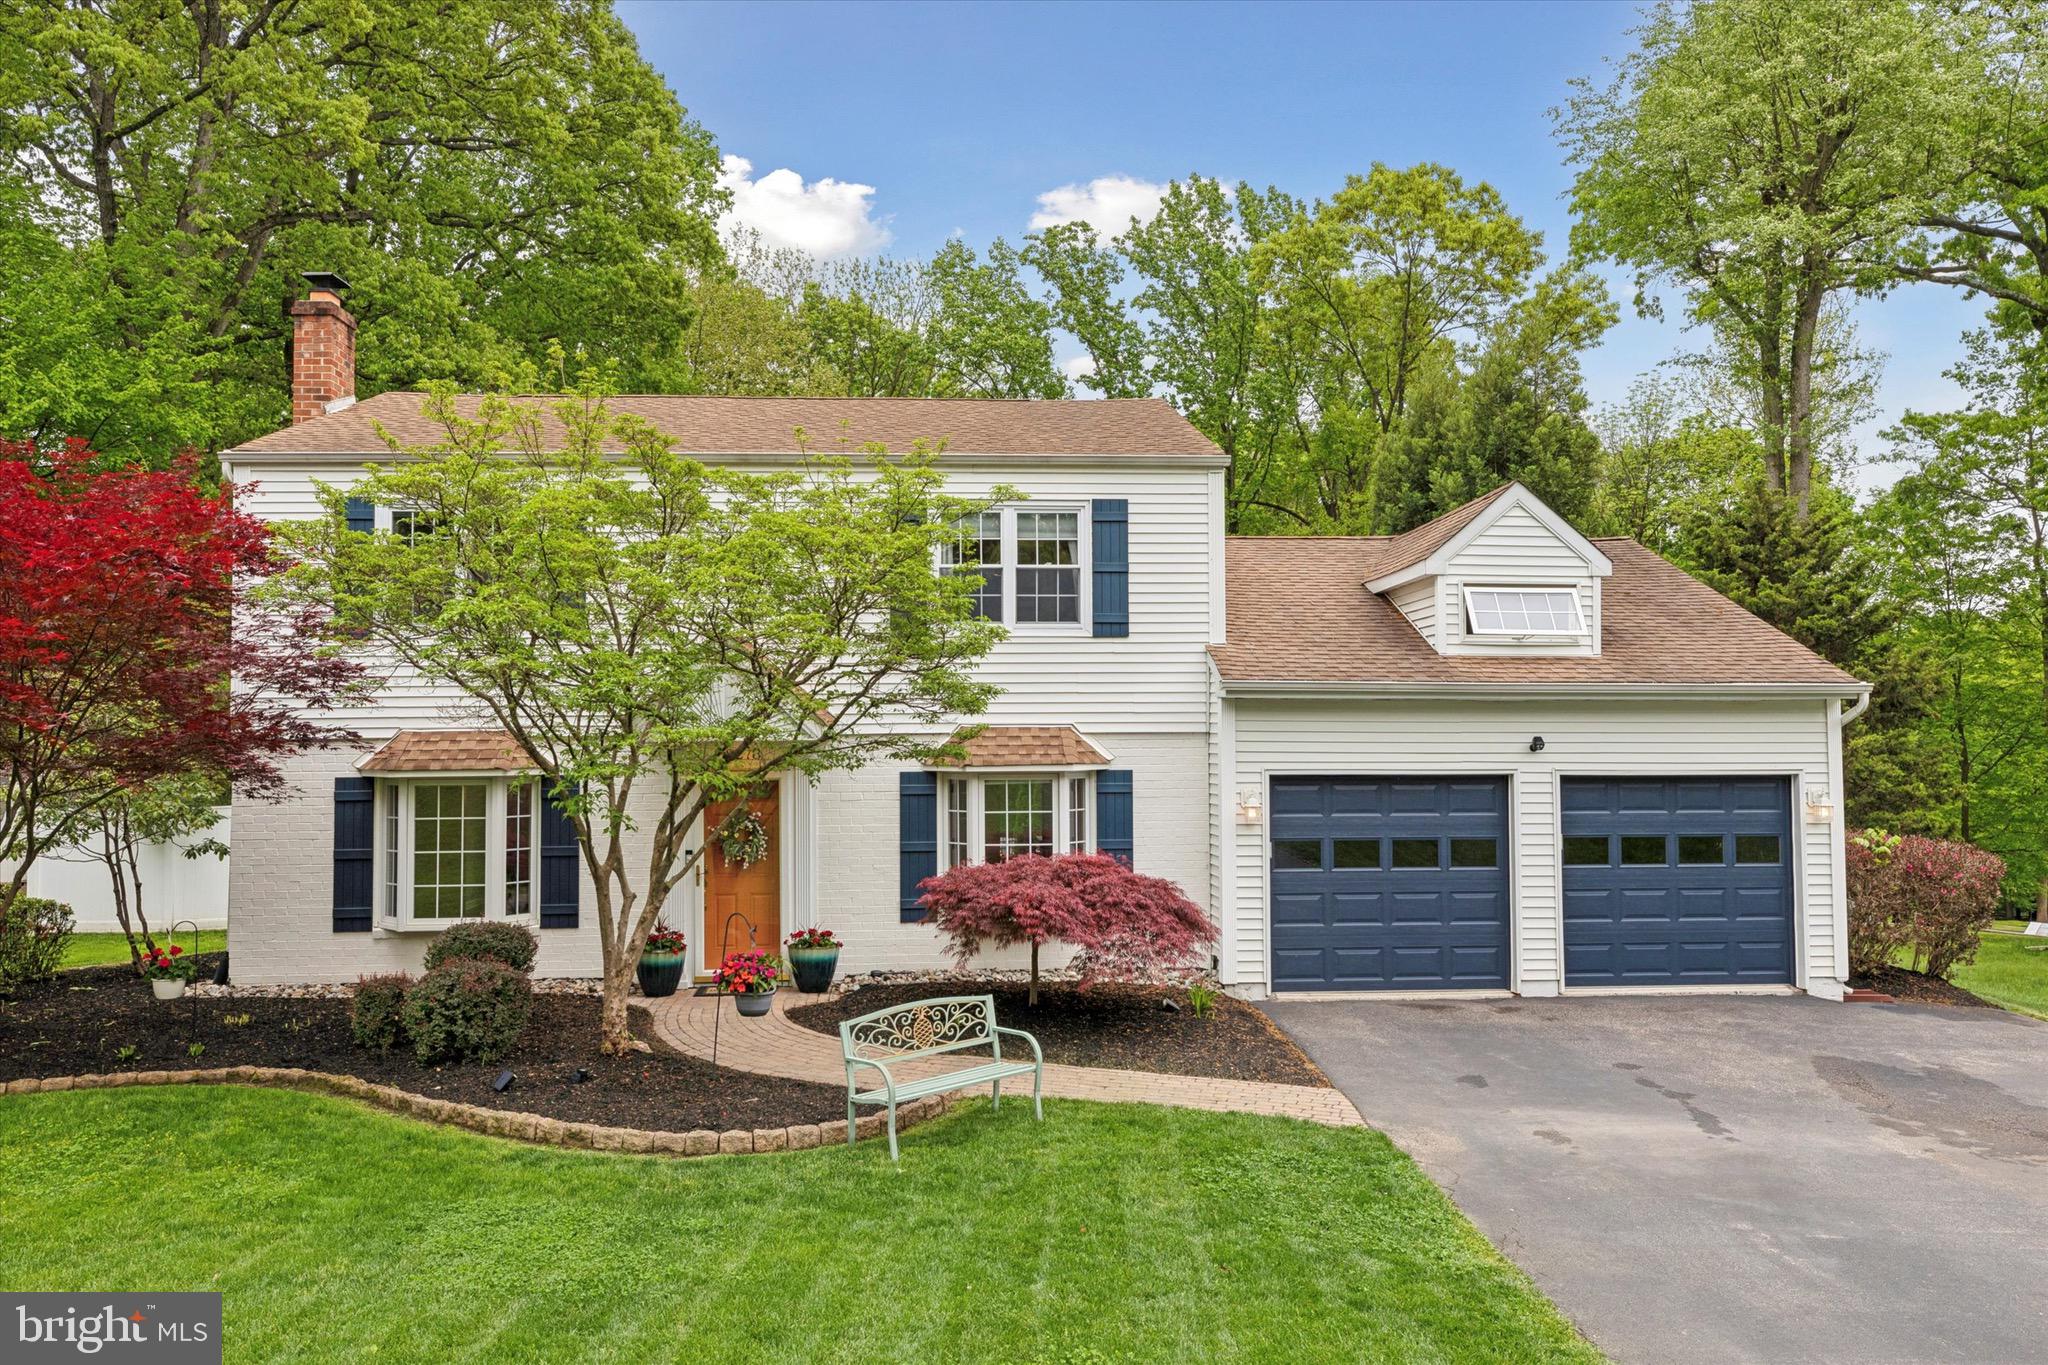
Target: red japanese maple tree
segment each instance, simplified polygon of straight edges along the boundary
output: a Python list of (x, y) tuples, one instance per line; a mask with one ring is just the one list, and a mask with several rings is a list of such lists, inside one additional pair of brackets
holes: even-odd
[(100, 812), (124, 793), (173, 774), (205, 773), (257, 799), (282, 794), (281, 757), (341, 737), (304, 713), (342, 702), (358, 680), (359, 666), (320, 652), (312, 614), (236, 611), (247, 588), (281, 568), (264, 523), (234, 506), (233, 489), (203, 490), (189, 458), (164, 471), (107, 466), (76, 439), (53, 451), (0, 441), (0, 858), (9, 875), (0, 885), (0, 911), (21, 890), (38, 855), (98, 828)]
[(962, 967), (984, 948), (1030, 944), (1030, 1005), (1038, 1002), (1040, 946), (1049, 941), (1064, 942), (1081, 950), (1075, 961), (1084, 985), (1104, 980), (1150, 980), (1196, 967), (1201, 949), (1217, 940), (1218, 928), (1173, 882), (1137, 873), (1119, 859), (1098, 853), (1054, 856), (1023, 856), (996, 863), (962, 864), (919, 883), (928, 921), (951, 945), (949, 950)]

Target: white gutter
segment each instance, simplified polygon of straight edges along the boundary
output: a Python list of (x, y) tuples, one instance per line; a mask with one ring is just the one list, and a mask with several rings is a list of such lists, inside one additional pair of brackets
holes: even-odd
[(1441, 698), (1620, 697), (1703, 699), (1760, 697), (1769, 698), (1857, 696), (1859, 701), (1850, 718), (1868, 707), (1869, 684), (1775, 683), (1705, 684), (1524, 682), (1520, 683), (1419, 682), (1415, 683), (1377, 682), (1223, 681), (1224, 693), (1234, 696), (1279, 698), (1374, 699)]
[(1870, 706), (1873, 693), (1867, 686), (1850, 710), (1841, 714), (1837, 723), (1839, 727), (1845, 727), (1859, 718)]

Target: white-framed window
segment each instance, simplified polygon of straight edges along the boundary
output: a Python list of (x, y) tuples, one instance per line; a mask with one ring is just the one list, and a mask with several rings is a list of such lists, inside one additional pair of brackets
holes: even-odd
[(1000, 507), (961, 519), (957, 539), (941, 547), (938, 566), (947, 573), (978, 573), (983, 580), (975, 602), (976, 614), (1029, 633), (1084, 633), (1090, 626), (1091, 594), (1088, 590), (1091, 550), (1087, 533), (1088, 519), (1083, 504), (1033, 504), (1027, 507)]
[(1045, 856), (1092, 851), (1094, 838), (1092, 788), (1093, 774), (1088, 771), (1046, 772), (1019, 771), (941, 778), (940, 843), (944, 868), (971, 862), (996, 862), (1031, 854)]
[(480, 776), (380, 779), (380, 856), (385, 873), (380, 917), (400, 928), (435, 929), (454, 923), (490, 918), (530, 922), (536, 903), (539, 792), (536, 778)]
[(1551, 636), (1584, 634), (1585, 629), (1579, 608), (1577, 590), (1567, 586), (1520, 587), (1467, 586), (1464, 590), (1468, 632), (1478, 636)]

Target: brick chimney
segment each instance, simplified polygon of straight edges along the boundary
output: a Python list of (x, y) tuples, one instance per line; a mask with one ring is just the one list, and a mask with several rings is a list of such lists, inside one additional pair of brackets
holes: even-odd
[(342, 305), (340, 296), (349, 286), (340, 276), (326, 272), (306, 272), (303, 276), (311, 288), (308, 297), (292, 302), (286, 310), (293, 320), (293, 336), (288, 355), (291, 378), (291, 421), (295, 425), (346, 407), (355, 402), (355, 319)]

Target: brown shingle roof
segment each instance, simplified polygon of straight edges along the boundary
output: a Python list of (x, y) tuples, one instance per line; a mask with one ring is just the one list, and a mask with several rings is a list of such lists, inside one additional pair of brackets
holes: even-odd
[(1485, 494), (1426, 523), (1394, 537), (1372, 537), (1381, 545), (1381, 558), (1375, 563), (1374, 576), (1384, 575), (1421, 563), (1453, 539), (1514, 484), (1508, 483), (1499, 486)]
[(533, 765), (508, 733), (500, 730), (449, 730), (445, 731), (400, 731), (359, 765), (359, 772), (390, 774), (425, 772), (514, 772), (531, 770)]
[(989, 726), (963, 744), (966, 759), (943, 762), (934, 766), (979, 768), (1070, 767), (1106, 765), (1111, 759), (1069, 725), (1053, 726)]
[(1225, 682), (1737, 685), (1790, 682), (1855, 688), (1857, 680), (1634, 541), (1603, 538), (1595, 542), (1615, 565), (1602, 590), (1602, 651), (1598, 657), (1492, 657), (1439, 655), (1388, 600), (1365, 589), (1364, 582), (1388, 571), (1389, 538), (1268, 538), (1227, 540), (1227, 643), (1210, 649)]
[[(900, 454), (919, 440), (943, 441), (954, 454), (1218, 457), (1218, 449), (1163, 400), (1013, 400), (854, 398), (760, 398), (668, 395), (623, 395), (608, 400), (612, 411), (641, 417), (673, 438), (679, 452), (703, 455), (791, 455), (799, 453), (794, 430), (804, 428), (812, 452), (852, 451), (875, 441)], [(231, 456), (334, 455), (361, 458), (387, 456), (390, 449), (377, 433), (379, 424), (403, 445), (429, 445), (445, 436), (440, 426), (421, 411), (424, 395), (393, 391), (250, 441), (228, 452)], [(541, 435), (550, 445), (560, 443), (564, 428), (552, 411), (553, 398), (523, 400), (545, 410)], [(473, 416), (480, 398), (465, 394), (455, 400), (460, 414)]]

